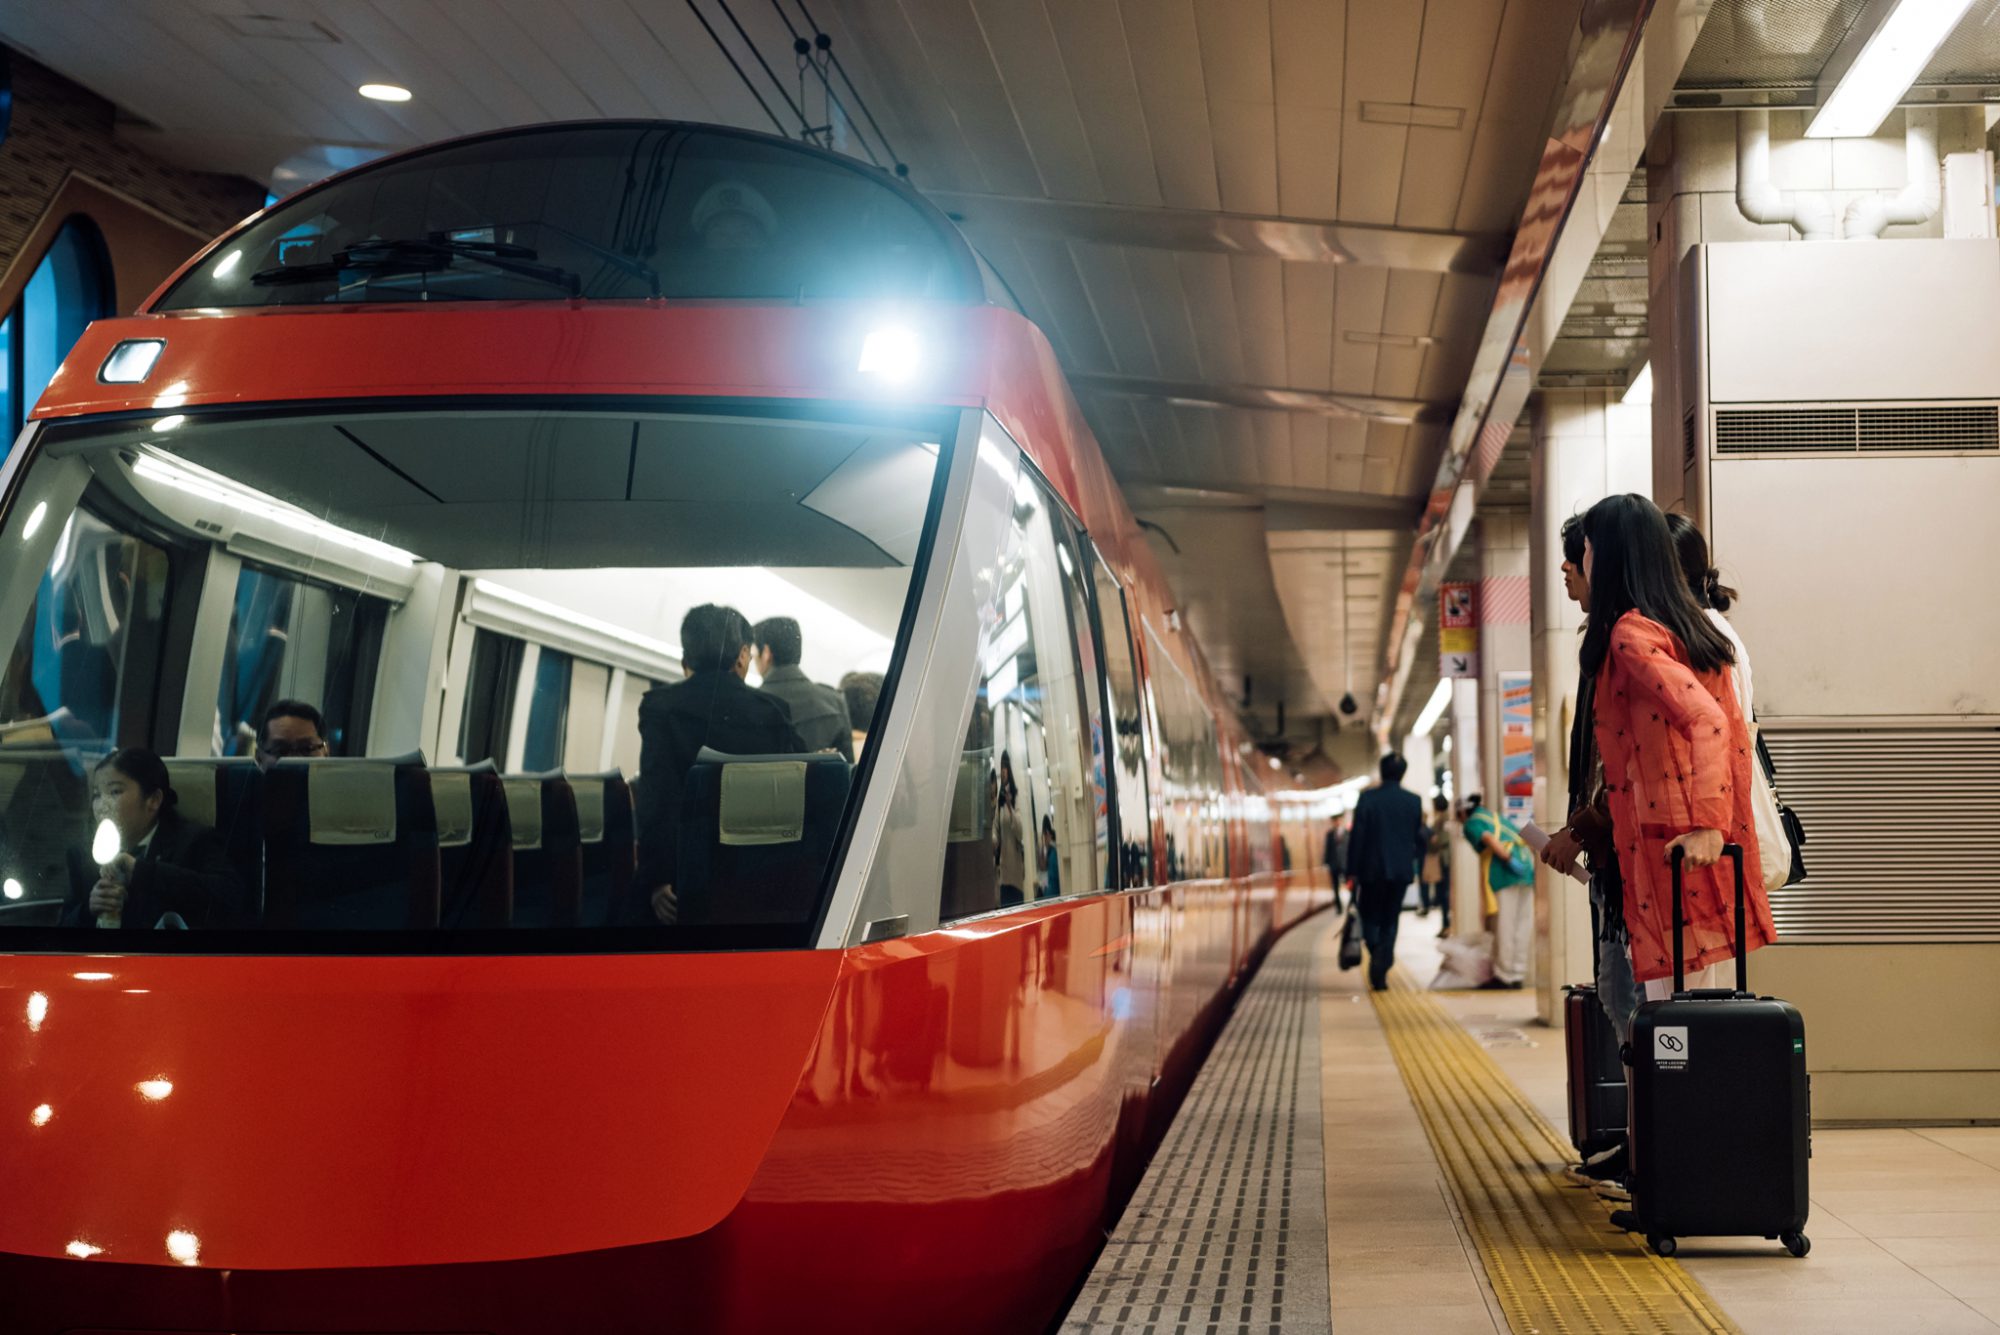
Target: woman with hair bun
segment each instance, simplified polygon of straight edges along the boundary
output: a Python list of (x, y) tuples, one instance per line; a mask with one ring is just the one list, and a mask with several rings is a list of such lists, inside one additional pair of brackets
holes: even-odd
[(99, 821), (109, 820), (119, 833), (120, 851), (111, 861), (97, 868), (94, 884), (87, 870), (95, 865), (83, 852), (72, 859), (72, 890), (59, 920), (64, 927), (115, 926), (149, 928), (157, 926), (213, 927), (235, 925), (244, 907), (244, 890), (229, 863), (221, 839), (208, 827), (180, 816), (164, 762), (152, 750), (130, 746), (109, 754), (94, 767), (91, 776), (93, 815)]

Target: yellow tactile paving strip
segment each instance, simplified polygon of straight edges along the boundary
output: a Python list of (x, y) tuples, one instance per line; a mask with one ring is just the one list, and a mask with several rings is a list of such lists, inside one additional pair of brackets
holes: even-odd
[(1584, 1332), (1645, 1332), (1737, 1335), (1737, 1329), (1678, 1263), (1651, 1255), (1638, 1238), (1609, 1226), (1609, 1207), (1562, 1175), (1573, 1155), (1567, 1141), (1540, 1116), (1473, 1037), (1427, 994), (1396, 970), (1390, 991), (1372, 994), (1383, 1030), (1514, 1335)]

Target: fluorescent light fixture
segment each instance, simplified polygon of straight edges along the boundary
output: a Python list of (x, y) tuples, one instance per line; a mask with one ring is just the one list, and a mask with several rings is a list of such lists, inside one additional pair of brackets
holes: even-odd
[(240, 248), (231, 251), (222, 258), (215, 266), (211, 272), (212, 278), (226, 278), (239, 266), (243, 257), (243, 252)]
[(1649, 361), (1643, 365), (1629, 383), (1621, 398), (1622, 403), (1642, 406), (1651, 404), (1653, 400), (1653, 380)]
[(383, 83), (369, 83), (358, 87), (357, 92), (362, 96), (372, 100), (395, 103), (403, 103), (411, 100), (412, 94), (410, 90), (398, 85)]
[(1454, 682), (1450, 677), (1439, 681), (1432, 695), (1414, 723), (1411, 735), (1416, 736), (1428, 735), (1435, 727), (1452, 699)]
[(8, 900), (18, 900), (24, 897), (25, 889), (21, 881), (13, 877), (8, 877), (0, 885), (0, 891)]
[(1807, 138), (1870, 137), (1918, 77), (1970, 6), (1970, 0), (1895, 0), (1885, 17), (1879, 21), (1806, 128)]
[(889, 325), (868, 331), (863, 341), (858, 366), (859, 373), (876, 376), (890, 384), (903, 384), (914, 378), (922, 364), (922, 349), (913, 331), (902, 325)]
[(608, 622), (581, 614), (486, 579), (475, 579), (473, 583), (476, 593), (619, 642), (651, 655), (679, 661), (683, 658), (679, 647)]
[(23, 541), (31, 540), (45, 520), (48, 512), (48, 505), (45, 500), (37, 502), (30, 513), (23, 530)]
[(101, 367), (98, 379), (104, 383), (140, 384), (151, 374), (165, 346), (164, 339), (135, 339), (118, 342)]
[(417, 563), (415, 554), (323, 521), (305, 512), (211, 473), (145, 453), (134, 462), (134, 474), (211, 502), (271, 521), (299, 534), (406, 568)]

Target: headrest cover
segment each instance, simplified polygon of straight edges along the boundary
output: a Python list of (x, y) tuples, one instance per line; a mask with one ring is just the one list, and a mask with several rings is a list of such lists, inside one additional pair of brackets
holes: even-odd
[(430, 779), (438, 829), (438, 840), (440, 848), (465, 846), (471, 843), (475, 820), (471, 773), (442, 771), (431, 771)]
[(219, 767), (203, 762), (167, 758), (164, 762), (170, 785), (176, 794), (176, 810), (186, 818), (210, 827), (217, 826), (217, 793)]
[(579, 822), (580, 841), (585, 844), (601, 843), (604, 837), (606, 821), (606, 782), (599, 777), (577, 777), (570, 780)]
[(800, 758), (733, 762), (721, 767), (719, 839), (724, 846), (756, 846), (795, 842), (802, 838), (805, 818), (807, 762)]
[(394, 843), (397, 837), (395, 764), (381, 763), (307, 761), (309, 842), (321, 845), (369, 845)]
[(517, 850), (536, 850), (542, 846), (542, 782), (538, 778), (511, 776), (502, 779), (512, 826), (512, 847)]

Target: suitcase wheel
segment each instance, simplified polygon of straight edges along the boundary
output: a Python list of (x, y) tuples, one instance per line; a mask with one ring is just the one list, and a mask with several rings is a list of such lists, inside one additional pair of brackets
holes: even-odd
[(1664, 1258), (1671, 1258), (1677, 1252), (1677, 1242), (1674, 1237), (1666, 1235), (1652, 1235), (1648, 1240), (1649, 1245), (1656, 1254)]
[(1809, 1253), (1811, 1244), (1809, 1238), (1801, 1232), (1786, 1233), (1780, 1239), (1792, 1256), (1803, 1258)]

